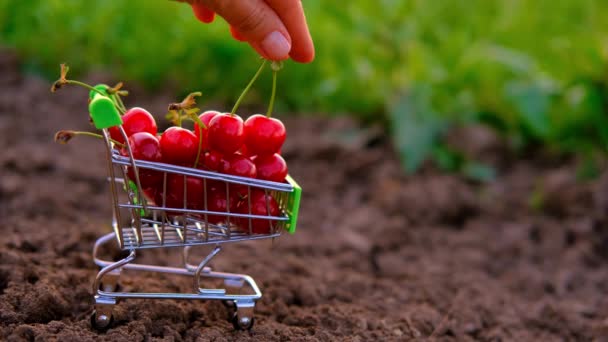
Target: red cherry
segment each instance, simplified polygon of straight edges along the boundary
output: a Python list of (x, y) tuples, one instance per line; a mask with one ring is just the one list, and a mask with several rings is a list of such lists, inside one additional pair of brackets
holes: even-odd
[(244, 123), (245, 139), (245, 144), (252, 155), (271, 155), (278, 152), (281, 148), (286, 138), (286, 128), (280, 120), (259, 114), (256, 114), (249, 117)]
[[(219, 172), (219, 167), (223, 157), (221, 154), (215, 151), (210, 151), (200, 155), (202, 161), (197, 167), (198, 169), (215, 172)], [(206, 186), (209, 191), (220, 189), (225, 189), (225, 183), (222, 181), (207, 179), (206, 182)]]
[[(129, 143), (134, 159), (155, 162), (160, 162), (162, 158), (159, 141), (155, 136), (147, 132), (137, 132), (129, 137)], [(138, 168), (139, 178), (142, 189), (146, 193), (150, 194), (155, 192), (151, 189), (157, 187), (162, 180), (162, 173), (154, 170), (142, 168)], [(129, 179), (135, 181), (136, 179), (132, 168), (128, 167), (127, 175)], [(126, 149), (121, 149), (121, 155), (128, 156)]]
[[(157, 135), (157, 125), (153, 116), (143, 108), (135, 107), (128, 110), (122, 117), (123, 122), (122, 126), (128, 138), (136, 132), (147, 132), (153, 135)], [(124, 144), (125, 141), (118, 127), (110, 127), (109, 132), (112, 139)]]
[(158, 191), (158, 186), (154, 186), (152, 187), (144, 188), (143, 190), (145, 198), (154, 205), (156, 204), (155, 200), (157, 191)]
[[(139, 179), (142, 189), (148, 200), (155, 200), (156, 191), (160, 187), (162, 187), (163, 175), (161, 172), (154, 170), (138, 168)], [(128, 178), (134, 182), (136, 181), (135, 175), (132, 168), (129, 166), (127, 174)]]
[(204, 23), (211, 23), (214, 21), (215, 15), (214, 11), (211, 10), (199, 2), (192, 2), (192, 7), (194, 14), (198, 20)]
[(167, 129), (161, 136), (160, 141), (160, 145), (163, 157), (163, 162), (168, 163), (187, 166), (192, 166), (195, 162), (198, 151), (198, 139), (194, 133), (184, 128), (175, 126)]
[(226, 182), (217, 180), (208, 179), (205, 181), (207, 189), (208, 192), (215, 191), (223, 191), (225, 194), (226, 188)]
[[(239, 202), (237, 209), (237, 212), (242, 214), (263, 215), (275, 217), (279, 217), (280, 213), (279, 206), (276, 200), (270, 195), (259, 189), (254, 189), (251, 194), (251, 212), (249, 209), (249, 200), (246, 198)], [(252, 234), (267, 234), (271, 233), (271, 226), (275, 226), (279, 221), (266, 219), (259, 219), (239, 218), (238, 222), (237, 222), (242, 230), (249, 233), (249, 224), (251, 223)]]
[(232, 154), (232, 155), (225, 157), (220, 164), (219, 172), (232, 175), (251, 178), (256, 178), (257, 174), (256, 166), (253, 161), (246, 157), (242, 155), (238, 154)]
[(247, 157), (251, 157), (256, 156), (246, 147), (248, 146), (244, 144), (237, 153), (241, 154), (242, 155)]
[(219, 170), (220, 164), (223, 157), (222, 154), (216, 151), (209, 151), (201, 154), (200, 160), (203, 161), (199, 163), (198, 168), (204, 170), (216, 172), (220, 171)]
[(205, 127), (201, 127), (195, 122), (194, 128), (194, 132), (198, 140), (202, 135), (202, 151), (206, 150), (208, 145), (208, 130), (211, 119), (220, 113), (216, 111), (206, 111), (200, 115), (199, 114), (199, 119)]
[[(210, 191), (207, 200), (207, 209), (210, 211), (217, 213), (218, 214), (211, 214), (207, 215), (208, 222), (214, 224), (224, 223), (228, 220), (228, 216), (220, 214), (227, 212), (230, 210), (230, 212), (236, 212), (237, 206), (237, 201), (235, 195), (230, 195), (227, 200), (226, 192), (221, 190), (215, 191)], [(230, 220), (234, 222), (236, 219), (231, 217)]]
[[(197, 177), (180, 175), (178, 174), (168, 174), (167, 177), (165, 202), (165, 207), (174, 208), (182, 208), (202, 210), (204, 206), (204, 191), (205, 193), (203, 179)], [(155, 201), (158, 205), (163, 205), (162, 192), (163, 188), (161, 184), (156, 194)], [(184, 200), (184, 191), (186, 197)]]
[(277, 182), (284, 182), (285, 179), (288, 173), (288, 169), (287, 165), (285, 161), (279, 154), (275, 153), (275, 154), (268, 156), (256, 156), (252, 158), (252, 159), (256, 166), (257, 174), (257, 178), (260, 179)]
[(232, 154), (240, 149), (244, 141), (244, 134), (243, 121), (241, 117), (237, 115), (232, 115), (225, 113), (223, 114), (217, 115), (210, 121), (208, 131), (208, 144), (210, 149), (215, 150), (226, 155)]
[[(257, 172), (255, 165), (249, 158), (239, 154), (233, 154), (233, 155), (223, 158), (220, 164), (219, 172), (242, 177), (252, 178), (256, 178)], [(232, 183), (229, 187), (230, 193), (234, 193), (241, 197), (246, 196), (248, 191), (246, 185), (236, 184)]]
[(137, 132), (129, 137), (129, 145), (133, 154), (134, 159), (144, 160), (149, 161), (156, 162), (160, 162), (162, 158), (160, 143), (156, 136), (151, 134), (147, 132)]

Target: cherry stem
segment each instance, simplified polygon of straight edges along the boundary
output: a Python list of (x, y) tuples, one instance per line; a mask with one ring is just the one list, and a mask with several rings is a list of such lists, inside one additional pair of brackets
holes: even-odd
[(263, 70), (267, 63), (268, 62), (264, 59), (261, 65), (258, 70), (249, 83), (243, 91), (237, 100), (232, 110), (231, 111), (231, 115), (234, 115), (240, 104), (243, 99), (250, 89), (253, 84), (257, 79)]
[(199, 135), (198, 144), (197, 155), (194, 164), (194, 169), (195, 167), (196, 169), (200, 159), (200, 155), (202, 151), (203, 132), (203, 128), (204, 129), (208, 128), (204, 124), (196, 114), (193, 115), (193, 119), (198, 125), (198, 129)]
[(268, 109), (266, 115), (269, 119), (272, 115), (272, 113), (274, 105), (276, 93), (277, 74), (277, 70), (273, 69), (272, 84), (272, 89), (271, 96)]
[(197, 154), (196, 160), (195, 158), (194, 168), (198, 168), (197, 167), (200, 161), (200, 157), (202, 150), (202, 137), (200, 137), (199, 140)]
[[(75, 136), (79, 135), (88, 136), (101, 139), (105, 138), (101, 135), (96, 133), (83, 131), (60, 131), (55, 135), (62, 133), (67, 133), (70, 135)], [(115, 140), (111, 138), (109, 138), (110, 141), (117, 145), (118, 145), (123, 148), (126, 146), (122, 143)]]
[(194, 164), (194, 168), (197, 168), (198, 164), (200, 160), (200, 155), (202, 151), (202, 135), (200, 135), (198, 141), (199, 139), (198, 144), (197, 155)]
[[(95, 92), (103, 96), (107, 96), (106, 95), (98, 89), (95, 88), (83, 82), (78, 81), (74, 80), (65, 80), (66, 85), (67, 84), (78, 85)], [(127, 111), (123, 104), (118, 95), (117, 95), (113, 97), (113, 101), (117, 109), (123, 114)], [(118, 98), (118, 100), (115, 99)]]
[(65, 83), (75, 85), (81, 86), (88, 89), (96, 92), (101, 95), (106, 96), (104, 93), (97, 89), (85, 83), (79, 81), (73, 80), (65, 80)]
[(113, 97), (117, 106), (118, 109), (124, 113), (126, 113), (126, 108), (120, 96), (116, 92)]

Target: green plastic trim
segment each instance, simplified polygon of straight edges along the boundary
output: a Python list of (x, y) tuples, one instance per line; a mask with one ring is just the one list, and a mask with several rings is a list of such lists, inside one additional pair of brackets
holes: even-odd
[[(105, 96), (109, 96), (108, 92), (107, 91), (109, 88), (109, 86), (104, 84), (99, 84), (92, 87), (97, 90), (98, 90), (104, 94)], [(89, 99), (92, 100), (95, 96), (99, 94), (98, 92), (91, 90), (89, 92)]]
[[(129, 187), (135, 194), (134, 200), (134, 204), (136, 205), (140, 204), (139, 201), (139, 197), (140, 193), (139, 193), (137, 185), (131, 180), (128, 181)], [(142, 207), (142, 209), (140, 209), (140, 216), (145, 216), (145, 211)]]
[(97, 129), (105, 129), (110, 127), (122, 125), (123, 121), (113, 101), (109, 97), (98, 94), (95, 94), (93, 98), (89, 104), (89, 112), (94, 124)]
[(292, 177), (289, 174), (286, 179), (289, 184), (293, 186), (293, 191), (289, 197), (286, 210), (288, 215), (290, 219), (287, 224), (287, 230), (290, 234), (294, 234), (296, 230), (302, 191), (302, 189)]

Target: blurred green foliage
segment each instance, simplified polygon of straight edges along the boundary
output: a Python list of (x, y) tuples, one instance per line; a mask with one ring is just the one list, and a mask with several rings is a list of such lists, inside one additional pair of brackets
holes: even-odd
[[(414, 170), (430, 156), (446, 169), (471, 169), (482, 178), (492, 174), (481, 166), (465, 162), (456, 154), (441, 146), (442, 137), (449, 125), (482, 122), (497, 128), (518, 148), (541, 144), (559, 153), (597, 154), (608, 146), (608, 0), (391, 0), (340, 2), (305, 0), (304, 4), (317, 51), (317, 59), (309, 66), (288, 62), (279, 79), (279, 110), (286, 111), (352, 114), (366, 120), (387, 120), (391, 125), (395, 143), (408, 170)], [(55, 78), (59, 62), (68, 62), (74, 71), (107, 69), (126, 82), (135, 80), (155, 89), (168, 80), (176, 81), (182, 94), (198, 89), (211, 99), (232, 103), (258, 66), (257, 57), (246, 45), (233, 41), (222, 19), (208, 26), (196, 22), (188, 6), (170, 1), (0, 0), (0, 44), (16, 47), (27, 59), (27, 69)], [(268, 72), (255, 87), (259, 91), (248, 98), (250, 102), (265, 103), (270, 84)]]

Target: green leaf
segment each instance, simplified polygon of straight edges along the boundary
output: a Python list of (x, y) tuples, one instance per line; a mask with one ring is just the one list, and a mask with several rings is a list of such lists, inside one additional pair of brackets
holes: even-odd
[(452, 149), (447, 146), (442, 144), (434, 147), (432, 153), (433, 160), (440, 169), (451, 172), (455, 172), (459, 171), (462, 166), (464, 162), (464, 156), (460, 153)]
[(467, 157), (461, 152), (445, 145), (437, 145), (433, 150), (433, 159), (437, 166), (442, 170), (461, 174), (468, 179), (479, 182), (486, 182), (493, 181), (496, 177), (496, 170), (492, 167), (484, 164), (478, 161), (472, 160)]
[(538, 85), (528, 83), (528, 82), (513, 81), (508, 83), (505, 87), (505, 95), (521, 116), (523, 126), (536, 138), (547, 138), (550, 132), (551, 123), (548, 114), (550, 103), (549, 93)]
[(474, 161), (470, 161), (465, 163), (461, 171), (463, 175), (470, 179), (477, 181), (484, 182), (489, 182), (495, 180), (496, 176), (496, 170), (489, 166), (479, 162)]
[(413, 88), (409, 91), (408, 95), (400, 97), (391, 107), (390, 112), (390, 117), (392, 122), (393, 136), (394, 143), (399, 153), (403, 166), (407, 172), (415, 172), (420, 166), (429, 156), (440, 135), (446, 127), (446, 122), (439, 117), (430, 104), (432, 87), (420, 85)]

